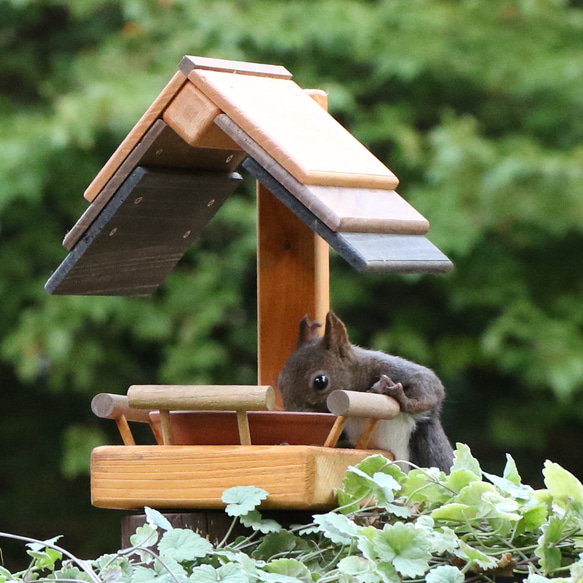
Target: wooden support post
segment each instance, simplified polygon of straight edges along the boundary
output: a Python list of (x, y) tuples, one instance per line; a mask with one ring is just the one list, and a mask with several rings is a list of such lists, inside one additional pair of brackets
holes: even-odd
[(251, 445), (251, 440), (249, 423), (246, 410), (237, 410), (236, 413), (240, 444), (243, 445)]
[(296, 345), (300, 320), (305, 315), (323, 322), (329, 307), (329, 275), (328, 244), (314, 233), (266, 189), (259, 185), (258, 192), (258, 384), (276, 386), (278, 375)]
[[(329, 246), (279, 201), (264, 187), (258, 184), (258, 251), (257, 255), (258, 267), (258, 383), (277, 387), (277, 377), (295, 347), (301, 318), (306, 315), (323, 323), (330, 307), (329, 292)], [(327, 109), (326, 95), (320, 91), (314, 91), (309, 94), (322, 108)], [(277, 407), (283, 408), (279, 390), (277, 396)]]
[(371, 437), (374, 430), (379, 420), (377, 419), (368, 419), (366, 422), (362, 432), (356, 444), (355, 445), (355, 449), (366, 449)]
[(324, 447), (335, 447), (341, 435), (347, 421), (347, 417), (343, 416), (338, 416), (324, 444)]
[(165, 410), (160, 410), (161, 432), (162, 432), (163, 442), (164, 445), (173, 445), (173, 441), (171, 423), (169, 411)]
[(116, 418), (116, 423), (124, 444), (125, 445), (136, 445), (133, 435), (130, 428), (126, 417), (123, 414)]

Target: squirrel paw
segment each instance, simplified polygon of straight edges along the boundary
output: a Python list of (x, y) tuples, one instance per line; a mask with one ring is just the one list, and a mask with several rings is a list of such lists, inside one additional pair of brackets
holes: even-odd
[(369, 392), (384, 394), (389, 394), (395, 392), (402, 392), (403, 388), (401, 383), (394, 383), (391, 378), (386, 375), (381, 375), (380, 379), (373, 385)]

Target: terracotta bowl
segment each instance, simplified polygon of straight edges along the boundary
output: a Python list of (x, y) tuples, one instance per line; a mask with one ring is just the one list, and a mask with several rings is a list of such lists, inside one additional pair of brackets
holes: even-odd
[[(253, 411), (248, 413), (252, 445), (277, 445), (281, 444), (298, 445), (321, 445), (322, 446), (337, 416), (327, 413), (313, 413), (278, 411)], [(187, 412), (170, 412), (173, 439), (176, 445), (230, 445), (239, 444), (239, 437), (235, 412), (226, 411), (191, 411)], [(151, 412), (150, 416), (154, 425), (160, 428), (159, 412)]]

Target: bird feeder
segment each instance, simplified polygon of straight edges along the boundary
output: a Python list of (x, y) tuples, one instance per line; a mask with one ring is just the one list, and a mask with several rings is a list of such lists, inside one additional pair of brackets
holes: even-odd
[[(115, 508), (219, 508), (221, 491), (231, 486), (250, 484), (265, 488), (269, 493), (265, 508), (322, 508), (334, 505), (334, 493), (347, 467), (370, 454), (365, 444), (377, 418), (389, 419), (398, 413), (398, 405), (388, 396), (343, 393), (330, 398), (330, 414), (301, 414), (270, 410), (277, 404), (276, 378), (295, 345), (297, 325), (303, 315), (322, 320), (329, 309), (329, 246), (359, 272), (416, 273), (444, 273), (452, 269), (451, 261), (426, 238), (430, 223), (394, 190), (399, 182), (394, 174), (327, 112), (327, 96), (323, 91), (302, 89), (284, 67), (186, 56), (175, 74), (84, 192), (89, 205), (63, 241), (69, 253), (44, 286), (50, 294), (140, 296), (153, 294), (240, 183), (239, 167), (257, 179), (258, 217), (258, 387), (170, 386), (131, 387), (126, 395), (99, 394), (93, 401), (94, 413), (117, 421), (125, 445), (96, 447), (91, 460), (92, 498), (94, 505)], [(260, 438), (260, 424), (273, 428), (280, 421), (305, 428), (318, 417), (325, 434), (307, 444), (284, 433)], [(345, 421), (351, 414), (370, 418), (356, 449), (334, 448)], [(158, 445), (136, 445), (128, 421), (145, 422), (151, 425)], [(183, 437), (184, 425), (204, 426), (209, 413), (218, 432), (202, 431), (203, 438)]]

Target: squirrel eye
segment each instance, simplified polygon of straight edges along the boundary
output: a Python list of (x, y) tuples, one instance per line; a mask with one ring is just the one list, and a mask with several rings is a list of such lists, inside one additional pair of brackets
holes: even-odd
[(329, 383), (329, 379), (326, 375), (322, 374), (315, 377), (312, 382), (312, 385), (315, 391), (322, 391), (326, 389), (328, 387)]

